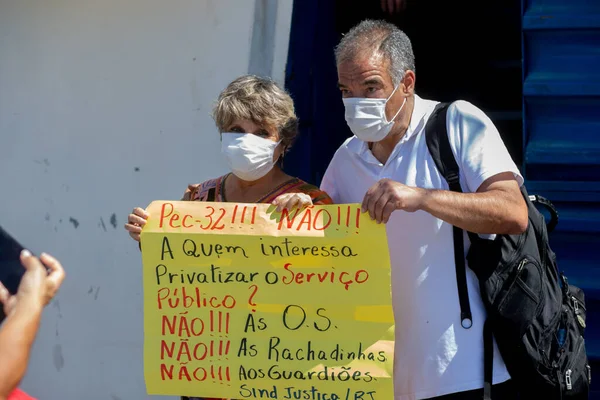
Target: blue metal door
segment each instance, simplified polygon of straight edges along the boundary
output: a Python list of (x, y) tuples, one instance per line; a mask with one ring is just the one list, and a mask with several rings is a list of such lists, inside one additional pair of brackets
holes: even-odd
[[(588, 354), (592, 361), (593, 376), (600, 377), (600, 239), (600, 0), (523, 0), (523, 83), (524, 159), (523, 168), (529, 193), (538, 193), (552, 200), (558, 208), (560, 219), (557, 229), (551, 236), (551, 244), (557, 255), (559, 265), (568, 275), (570, 282), (583, 288), (587, 298), (588, 321), (586, 334)], [(597, 388), (590, 398), (600, 399), (600, 392)], [(597, 387), (592, 382), (592, 391)]]

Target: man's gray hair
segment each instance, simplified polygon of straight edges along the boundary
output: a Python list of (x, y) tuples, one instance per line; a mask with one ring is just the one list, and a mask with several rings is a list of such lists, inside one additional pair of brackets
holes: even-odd
[(393, 82), (394, 86), (398, 85), (407, 70), (415, 71), (415, 61), (411, 43), (407, 35), (393, 24), (379, 20), (364, 20), (345, 34), (335, 50), (335, 56), (337, 65), (352, 60), (361, 54), (369, 50), (379, 53), (389, 62), (389, 72)]

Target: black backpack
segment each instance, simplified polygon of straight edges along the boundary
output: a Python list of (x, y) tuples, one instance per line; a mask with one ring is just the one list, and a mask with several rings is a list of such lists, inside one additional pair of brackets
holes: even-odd
[[(481, 296), (487, 312), (487, 318), (484, 324), (484, 399), (491, 399), (493, 355), (493, 337), (496, 342), (509, 373), (519, 392), (521, 399), (588, 399), (591, 372), (586, 353), (584, 334), (586, 323), (586, 313), (584, 295), (581, 289), (568, 284), (567, 279), (557, 268), (556, 257), (548, 242), (548, 233), (557, 223), (558, 215), (550, 202), (540, 196), (529, 196), (523, 185), (521, 191), (528, 207), (529, 223), (525, 233), (518, 235), (496, 235), (495, 240), (482, 239), (478, 235), (468, 232), (471, 245), (467, 257), (469, 266), (475, 273), (479, 282)], [(462, 192), (459, 180), (459, 168), (451, 149), (446, 126), (448, 103), (440, 103), (436, 107), (426, 125), (425, 132), (428, 149), (438, 169), (447, 182), (451, 191)], [(463, 230), (455, 226), (453, 230), (456, 273), (462, 326), (466, 329), (470, 328), (472, 321), (468, 295), (464, 253)], [(551, 212), (552, 218), (547, 227), (543, 216), (533, 203), (544, 206)]]

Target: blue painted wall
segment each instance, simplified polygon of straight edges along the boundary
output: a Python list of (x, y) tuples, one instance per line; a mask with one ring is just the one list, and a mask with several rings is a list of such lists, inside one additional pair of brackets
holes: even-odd
[(558, 208), (560, 219), (557, 229), (551, 236), (551, 243), (557, 254), (559, 265), (568, 275), (570, 282), (584, 288), (587, 298), (588, 319), (587, 340), (588, 355), (592, 360), (593, 377), (591, 398), (600, 400), (600, 389), (593, 383), (600, 378), (600, 110), (600, 0), (523, 0), (523, 135), (524, 160), (523, 167), (529, 191), (539, 193), (552, 200)]

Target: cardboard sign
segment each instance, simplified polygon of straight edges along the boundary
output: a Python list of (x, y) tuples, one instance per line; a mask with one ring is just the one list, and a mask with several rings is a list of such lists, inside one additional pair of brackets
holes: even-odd
[(156, 201), (147, 208), (150, 217), (141, 235), (144, 285), (144, 362), (146, 385), (149, 394), (244, 399), (367, 399), (388, 400), (393, 398), (392, 370), (394, 321), (391, 303), (390, 265), (385, 226), (377, 224), (361, 212), (359, 204), (316, 206), (300, 211), (274, 213), (274, 207), (266, 204), (251, 204)]

